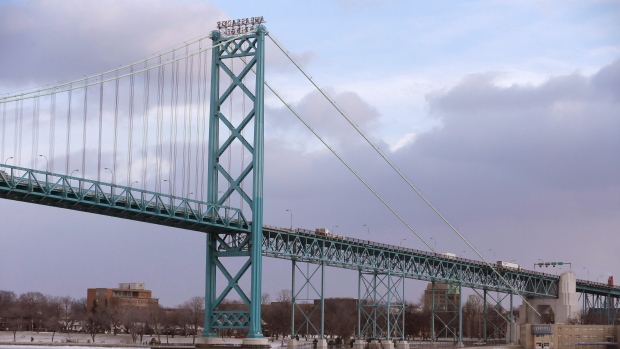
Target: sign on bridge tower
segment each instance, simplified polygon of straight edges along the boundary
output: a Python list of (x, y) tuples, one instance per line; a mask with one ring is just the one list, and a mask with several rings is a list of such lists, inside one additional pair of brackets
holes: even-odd
[[(207, 234), (205, 311), (204, 337), (218, 337), (216, 329), (248, 329), (248, 338), (262, 338), (261, 319), (261, 254), (263, 209), (264, 117), (264, 39), (267, 32), (261, 17), (217, 23), (219, 30), (212, 32), (213, 48), (212, 55), (208, 164), (208, 203), (224, 208), (238, 204), (247, 206), (251, 212), (251, 223), (248, 231), (232, 230), (221, 230)], [(225, 298), (232, 292), (245, 303), (234, 309), (225, 309), (222, 305)], [(231, 168), (230, 163), (233, 149), (240, 151), (242, 158), (240, 168), (236, 171)], [(247, 258), (240, 266), (222, 261), (228, 257)], [(218, 271), (225, 279), (222, 292), (216, 287)], [(251, 282), (249, 290), (239, 281), (249, 273)], [(241, 114), (237, 121), (233, 119), (233, 112)], [(233, 96), (241, 96), (233, 100)]]

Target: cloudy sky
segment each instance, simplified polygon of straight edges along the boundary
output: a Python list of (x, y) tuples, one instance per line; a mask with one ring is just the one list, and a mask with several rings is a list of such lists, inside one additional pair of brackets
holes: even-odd
[[(529, 269), (539, 260), (569, 262), (578, 278), (605, 281), (610, 274), (620, 279), (620, 9), (617, 1), (470, 1), (465, 3), (410, 1), (89, 1), (0, 1), (0, 94), (98, 73), (209, 33), (220, 20), (264, 15), (269, 33), (287, 48), (405, 174), (488, 260), (513, 260)], [(121, 282), (145, 282), (162, 304), (172, 307), (204, 291), (204, 236), (198, 233), (2, 200), (0, 204), (0, 289), (84, 297), (88, 287), (112, 287)], [(270, 93), (266, 101), (265, 224), (288, 227), (292, 213), (293, 226), (311, 229), (325, 227), (342, 235), (427, 249)], [(337, 115), (273, 44), (268, 44), (266, 78), (316, 129), (437, 250), (477, 259), (476, 255), (410, 191), (360, 137)], [(290, 262), (268, 259), (264, 261), (264, 291), (274, 296), (290, 284)], [(358, 291), (345, 285), (357, 283), (354, 272), (328, 269), (327, 296), (356, 296)], [(407, 300), (417, 300), (424, 282), (408, 282)], [(567, 271), (566, 267), (546, 270), (552, 273)]]

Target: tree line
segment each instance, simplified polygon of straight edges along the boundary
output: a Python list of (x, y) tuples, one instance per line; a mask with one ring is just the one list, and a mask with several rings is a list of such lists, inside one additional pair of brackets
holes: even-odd
[[(193, 297), (176, 307), (168, 308), (159, 306), (114, 306), (96, 303), (89, 309), (85, 298), (78, 299), (45, 295), (39, 292), (28, 292), (18, 295), (11, 291), (0, 291), (0, 330), (13, 331), (14, 339), (17, 331), (39, 331), (52, 332), (52, 341), (56, 332), (68, 333), (77, 332), (90, 333), (93, 343), (99, 333), (130, 333), (134, 342), (142, 342), (144, 335), (156, 336), (152, 340), (161, 341), (163, 336), (165, 340), (176, 335), (199, 337), (204, 327), (204, 297)], [(505, 337), (505, 318), (509, 317), (506, 310), (500, 307), (484, 306), (480, 297), (470, 297), (463, 307), (463, 337), (480, 338), (485, 330), (488, 336)], [(358, 300), (348, 298), (329, 298), (325, 300), (324, 322), (325, 336), (340, 341), (347, 341), (357, 335)], [(281, 290), (272, 302), (269, 294), (263, 294), (261, 301), (264, 335), (278, 338), (291, 335), (293, 305), (290, 290)], [(423, 295), (418, 302), (407, 302), (404, 307), (404, 336), (409, 339), (418, 338), (427, 339), (431, 338), (431, 310), (428, 300)], [(320, 334), (320, 302), (295, 305), (294, 333), (300, 336), (312, 337)], [(457, 337), (459, 331), (451, 320), (457, 313), (457, 308), (441, 310), (436, 304), (435, 327), (435, 336)], [(247, 310), (246, 305), (240, 301), (225, 301), (218, 310)], [(243, 337), (247, 334), (241, 330), (227, 329), (218, 331), (220, 336), (236, 336)], [(487, 328), (483, 329), (485, 312)]]
[(94, 343), (98, 334), (103, 333), (126, 333), (130, 334), (134, 343), (143, 341), (143, 335), (157, 335), (157, 341), (161, 341), (162, 335), (167, 339), (176, 335), (192, 335), (195, 339), (203, 325), (204, 311), (204, 297), (194, 297), (174, 308), (167, 308), (160, 306), (137, 307), (129, 306), (114, 306), (96, 303), (88, 309), (86, 298), (76, 299), (68, 296), (62, 297), (46, 295), (40, 292), (28, 292), (18, 295), (12, 291), (0, 290), (0, 330), (13, 332), (14, 342), (18, 331), (52, 332), (52, 342), (57, 332), (70, 334), (76, 332), (89, 333)]

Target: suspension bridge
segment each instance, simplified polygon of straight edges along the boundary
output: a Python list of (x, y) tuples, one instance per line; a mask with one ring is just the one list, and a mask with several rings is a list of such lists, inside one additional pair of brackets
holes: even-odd
[[(513, 297), (559, 297), (559, 276), (509, 266), (503, 267), (486, 262), (437, 253), (421, 238), (430, 251), (417, 250), (331, 234), (326, 231), (271, 227), (263, 224), (264, 111), (265, 86), (269, 89), (305, 124), (302, 118), (265, 80), (265, 39), (270, 37), (260, 17), (219, 23), (218, 31), (137, 62), (98, 74), (58, 84), (1, 95), (0, 192), (0, 198), (68, 209), (202, 232), (207, 240), (204, 337), (218, 340), (218, 329), (247, 329), (246, 345), (264, 344), (261, 317), (262, 257), (286, 259), (292, 262), (292, 308), (305, 316), (304, 324), (292, 324), (292, 334), (299, 333), (304, 325), (311, 324), (320, 337), (324, 338), (323, 320), (319, 323), (311, 322), (307, 309), (301, 306), (301, 292), (312, 289), (320, 301), (315, 307), (323, 314), (325, 266), (349, 269), (359, 273), (357, 338), (404, 338), (404, 278), (431, 281), (433, 293), (437, 283), (446, 284), (459, 296), (457, 310), (448, 321), (436, 316), (434, 303), (431, 318), (432, 338), (449, 334), (462, 342), (462, 287), (466, 287), (499, 305), (507, 295), (512, 309)], [(577, 285), (584, 307), (603, 309), (606, 323), (617, 323), (620, 304), (620, 287), (577, 279)], [(241, 299), (245, 305), (242, 309), (228, 310), (221, 306), (230, 297)], [(244, 257), (246, 262), (233, 268), (224, 261)], [(512, 337), (512, 330), (497, 327), (495, 331)], [(512, 311), (504, 319), (509, 328), (514, 322)], [(367, 187), (393, 212), (388, 204), (365, 182)], [(244, 276), (251, 279), (249, 287), (239, 282)], [(436, 333), (434, 320), (442, 323)], [(345, 118), (347, 114), (332, 103)], [(407, 223), (402, 221), (410, 230), (420, 237)], [(287, 52), (282, 51), (301, 69)], [(329, 95), (318, 89), (331, 102)]]

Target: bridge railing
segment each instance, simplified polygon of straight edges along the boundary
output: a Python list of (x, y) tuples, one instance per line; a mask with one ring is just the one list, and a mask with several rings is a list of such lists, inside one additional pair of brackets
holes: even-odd
[(194, 223), (201, 223), (236, 229), (249, 230), (250, 223), (246, 219), (241, 210), (225, 206), (208, 204), (201, 201), (124, 186), (71, 176), (19, 167), (0, 164), (0, 195), (22, 201), (35, 201), (34, 198), (60, 198), (66, 203), (87, 204), (102, 208), (111, 208), (121, 211), (130, 212)]

